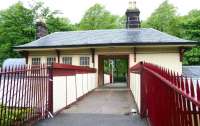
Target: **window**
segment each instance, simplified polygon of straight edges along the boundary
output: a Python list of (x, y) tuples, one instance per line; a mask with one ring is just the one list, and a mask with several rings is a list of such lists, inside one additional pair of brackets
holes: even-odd
[(90, 57), (80, 57), (80, 66), (89, 66), (90, 64)]
[(37, 57), (38, 58), (32, 58), (32, 65), (39, 65), (41, 63), (41, 59)]
[(72, 66), (72, 57), (63, 57), (62, 59), (62, 63), (65, 64), (71, 64)]
[(56, 62), (56, 58), (54, 57), (47, 57), (47, 65), (51, 65)]
[(137, 21), (138, 19), (138, 17), (129, 17), (129, 21)]

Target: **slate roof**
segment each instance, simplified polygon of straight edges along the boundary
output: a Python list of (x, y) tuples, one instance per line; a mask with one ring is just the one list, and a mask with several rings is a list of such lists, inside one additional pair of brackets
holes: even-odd
[(193, 78), (200, 78), (200, 66), (183, 66), (182, 70), (182, 74), (185, 76)]
[(132, 45), (161, 44), (170, 44), (174, 45), (185, 44), (185, 45), (189, 44), (194, 44), (194, 41), (191, 41), (178, 38), (151, 28), (141, 28), (137, 29), (121, 29), (101, 30), (96, 30), (78, 31), (60, 32), (56, 32), (48, 35), (32, 42), (22, 45), (14, 47), (17, 49), (34, 48), (45, 48), (50, 47), (48, 48), (57, 47), (67, 47), (88, 46), (99, 46), (104, 45), (102, 46), (109, 45)]

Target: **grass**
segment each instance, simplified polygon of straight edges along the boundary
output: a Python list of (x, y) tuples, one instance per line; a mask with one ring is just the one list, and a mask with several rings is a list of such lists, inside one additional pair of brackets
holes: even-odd
[(26, 114), (31, 112), (31, 109), (29, 108), (22, 108), (24, 109), (20, 108), (17, 108), (17, 109), (6, 107), (2, 105), (0, 105), (0, 125), (7, 126), (14, 125), (14, 123), (18, 121), (22, 121), (26, 119)]

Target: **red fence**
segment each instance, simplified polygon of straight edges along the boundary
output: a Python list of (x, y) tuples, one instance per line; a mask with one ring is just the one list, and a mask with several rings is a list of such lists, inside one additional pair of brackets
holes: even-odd
[[(55, 93), (53, 87), (57, 85), (53, 83), (53, 76), (74, 76), (77, 74), (84, 74), (95, 73), (96, 69), (92, 68), (75, 66), (71, 65), (61, 64), (54, 64), (51, 66), (44, 65), (36, 66), (25, 66), (11, 67), (0, 69), (0, 126), (8, 126), (12, 125), (17, 126), (26, 125), (27, 123), (31, 125), (39, 120), (47, 118), (48, 115), (54, 113), (53, 108), (54, 108), (53, 93)], [(76, 85), (79, 86), (81, 85)], [(64, 106), (65, 107), (68, 105)]]
[(131, 72), (135, 73), (139, 73), (141, 76), (141, 113), (140, 113), (142, 117), (148, 117), (151, 126), (200, 126), (200, 90), (198, 81), (195, 82), (191, 79), (189, 79), (169, 70), (152, 64), (146, 63), (141, 62), (130, 69)]
[(42, 66), (25, 66), (11, 67), (5, 68), (0, 70), (0, 125), (2, 126), (19, 125), (24, 125), (28, 122), (30, 124), (38, 120), (46, 118), (49, 110), (49, 106), (48, 101), (50, 87), (49, 89), (49, 71), (45, 65), (40, 65)]

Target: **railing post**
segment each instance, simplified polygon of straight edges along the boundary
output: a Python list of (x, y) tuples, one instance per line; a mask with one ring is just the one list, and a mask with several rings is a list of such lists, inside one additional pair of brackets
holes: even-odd
[(48, 113), (49, 111), (51, 115), (53, 112), (53, 66), (51, 65), (52, 66), (48, 66), (49, 79), (48, 86)]
[(143, 69), (144, 65), (143, 67), (143, 62), (140, 62), (141, 68), (140, 75), (140, 79), (141, 83), (140, 81), (141, 86), (140, 91), (140, 98), (141, 96), (140, 103), (141, 101), (140, 106), (140, 114), (142, 118), (146, 117), (146, 110), (145, 97), (146, 97), (145, 94), (145, 87), (144, 80), (142, 79), (146, 79), (144, 77), (144, 67)]

